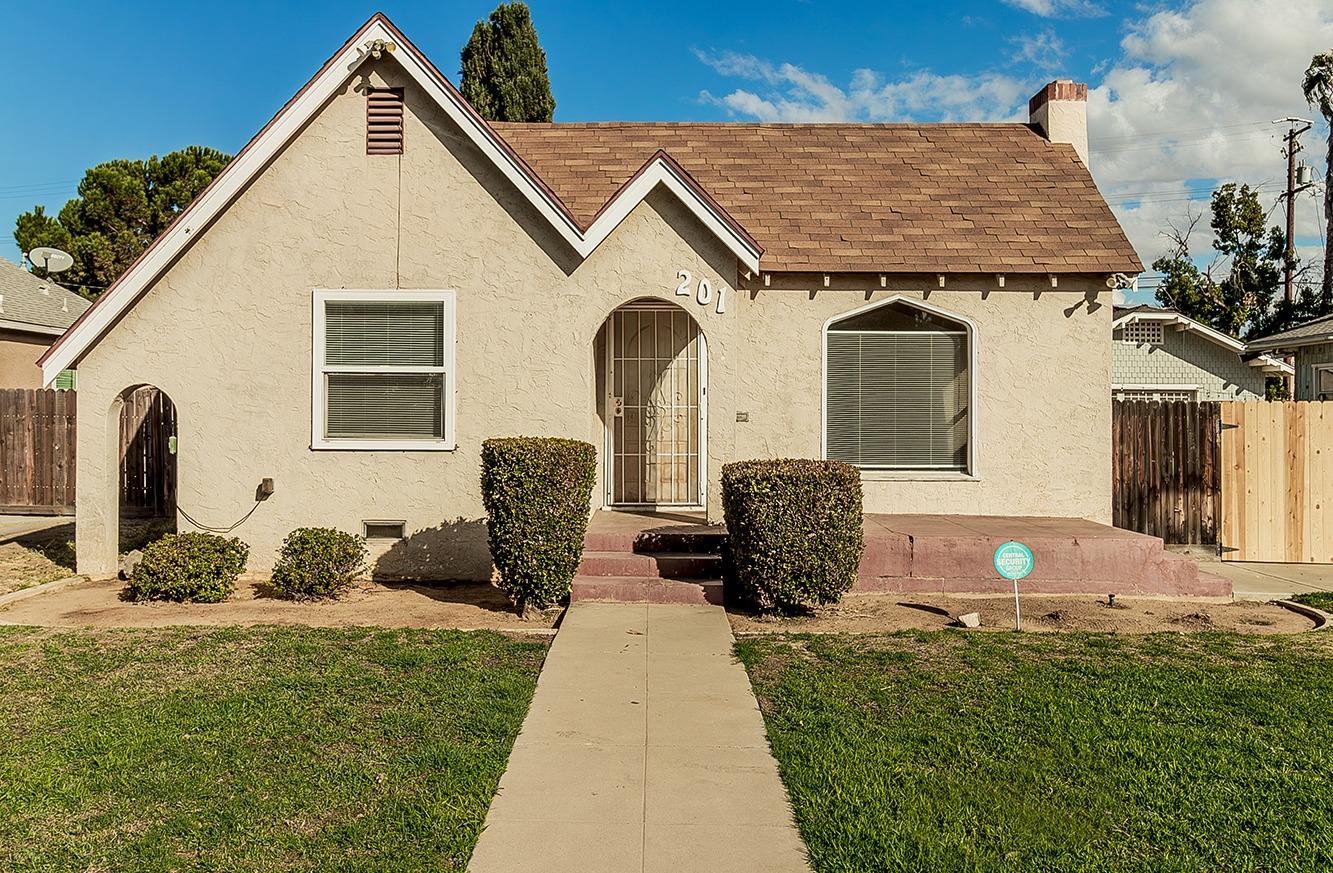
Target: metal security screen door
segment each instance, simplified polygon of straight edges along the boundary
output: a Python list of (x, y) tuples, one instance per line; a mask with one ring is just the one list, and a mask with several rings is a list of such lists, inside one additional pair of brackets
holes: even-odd
[(704, 340), (694, 319), (677, 307), (651, 303), (632, 303), (615, 311), (610, 318), (608, 334), (607, 458), (607, 497), (609, 504), (625, 506), (696, 506), (704, 503), (705, 476), (701, 461), (705, 433), (706, 355)]

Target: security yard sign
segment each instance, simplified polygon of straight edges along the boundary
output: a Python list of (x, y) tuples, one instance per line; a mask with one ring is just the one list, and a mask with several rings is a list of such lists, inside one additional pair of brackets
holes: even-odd
[(1014, 589), (1016, 630), (1021, 630), (1021, 612), (1019, 598), (1018, 580), (1025, 578), (1033, 571), (1035, 561), (1033, 553), (1029, 547), (1019, 542), (1011, 540), (999, 546), (994, 553), (993, 564), (998, 574), (1004, 578), (1013, 581)]

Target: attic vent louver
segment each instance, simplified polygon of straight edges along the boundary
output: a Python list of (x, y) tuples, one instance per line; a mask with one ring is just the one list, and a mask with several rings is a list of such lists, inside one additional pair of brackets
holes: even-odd
[(398, 88), (372, 88), (367, 93), (367, 155), (398, 155), (403, 153), (403, 117), (404, 91)]

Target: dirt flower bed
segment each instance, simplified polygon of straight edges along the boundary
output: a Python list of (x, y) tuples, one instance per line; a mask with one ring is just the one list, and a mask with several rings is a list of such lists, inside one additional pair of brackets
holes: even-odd
[(157, 627), (178, 625), (239, 626), (266, 624), (336, 627), (439, 628), (541, 630), (552, 627), (561, 612), (555, 609), (525, 620), (517, 616), (507, 598), (492, 585), (475, 583), (436, 584), (359, 582), (345, 597), (325, 602), (294, 602), (277, 597), (264, 580), (242, 578), (231, 598), (219, 603), (131, 602), (123, 599), (124, 583), (113, 580), (86, 582), (58, 592), (37, 596), (0, 610), (0, 623), (48, 626)]
[[(1222, 631), (1256, 634), (1290, 634), (1311, 630), (1311, 620), (1277, 605), (1254, 602), (1216, 602), (1138, 598), (1117, 598), (1113, 607), (1104, 598), (1067, 596), (1027, 596), (1022, 598), (1023, 630), (1030, 632), (1070, 631), (1132, 633)], [(981, 630), (1012, 631), (1014, 627), (1013, 597), (959, 598), (925, 595), (849, 595), (839, 604), (822, 607), (805, 616), (783, 619), (731, 609), (729, 615), (735, 634), (803, 632), (822, 633), (866, 633), (907, 630), (932, 630), (955, 626), (956, 616), (977, 611), (981, 616)]]

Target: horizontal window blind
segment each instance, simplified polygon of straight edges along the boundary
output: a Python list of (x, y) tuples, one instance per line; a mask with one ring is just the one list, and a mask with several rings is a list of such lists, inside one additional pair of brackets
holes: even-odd
[(444, 376), (439, 374), (373, 373), (327, 373), (326, 377), (327, 395), (326, 436), (331, 438), (441, 439), (444, 435)]
[(827, 457), (866, 467), (902, 469), (967, 470), (968, 453), (969, 380), (967, 334), (912, 331), (898, 333), (838, 331), (834, 326), (828, 333), (826, 381)]
[(442, 366), (444, 354), (444, 305), (436, 301), (327, 301), (325, 316), (325, 364), (331, 366)]

